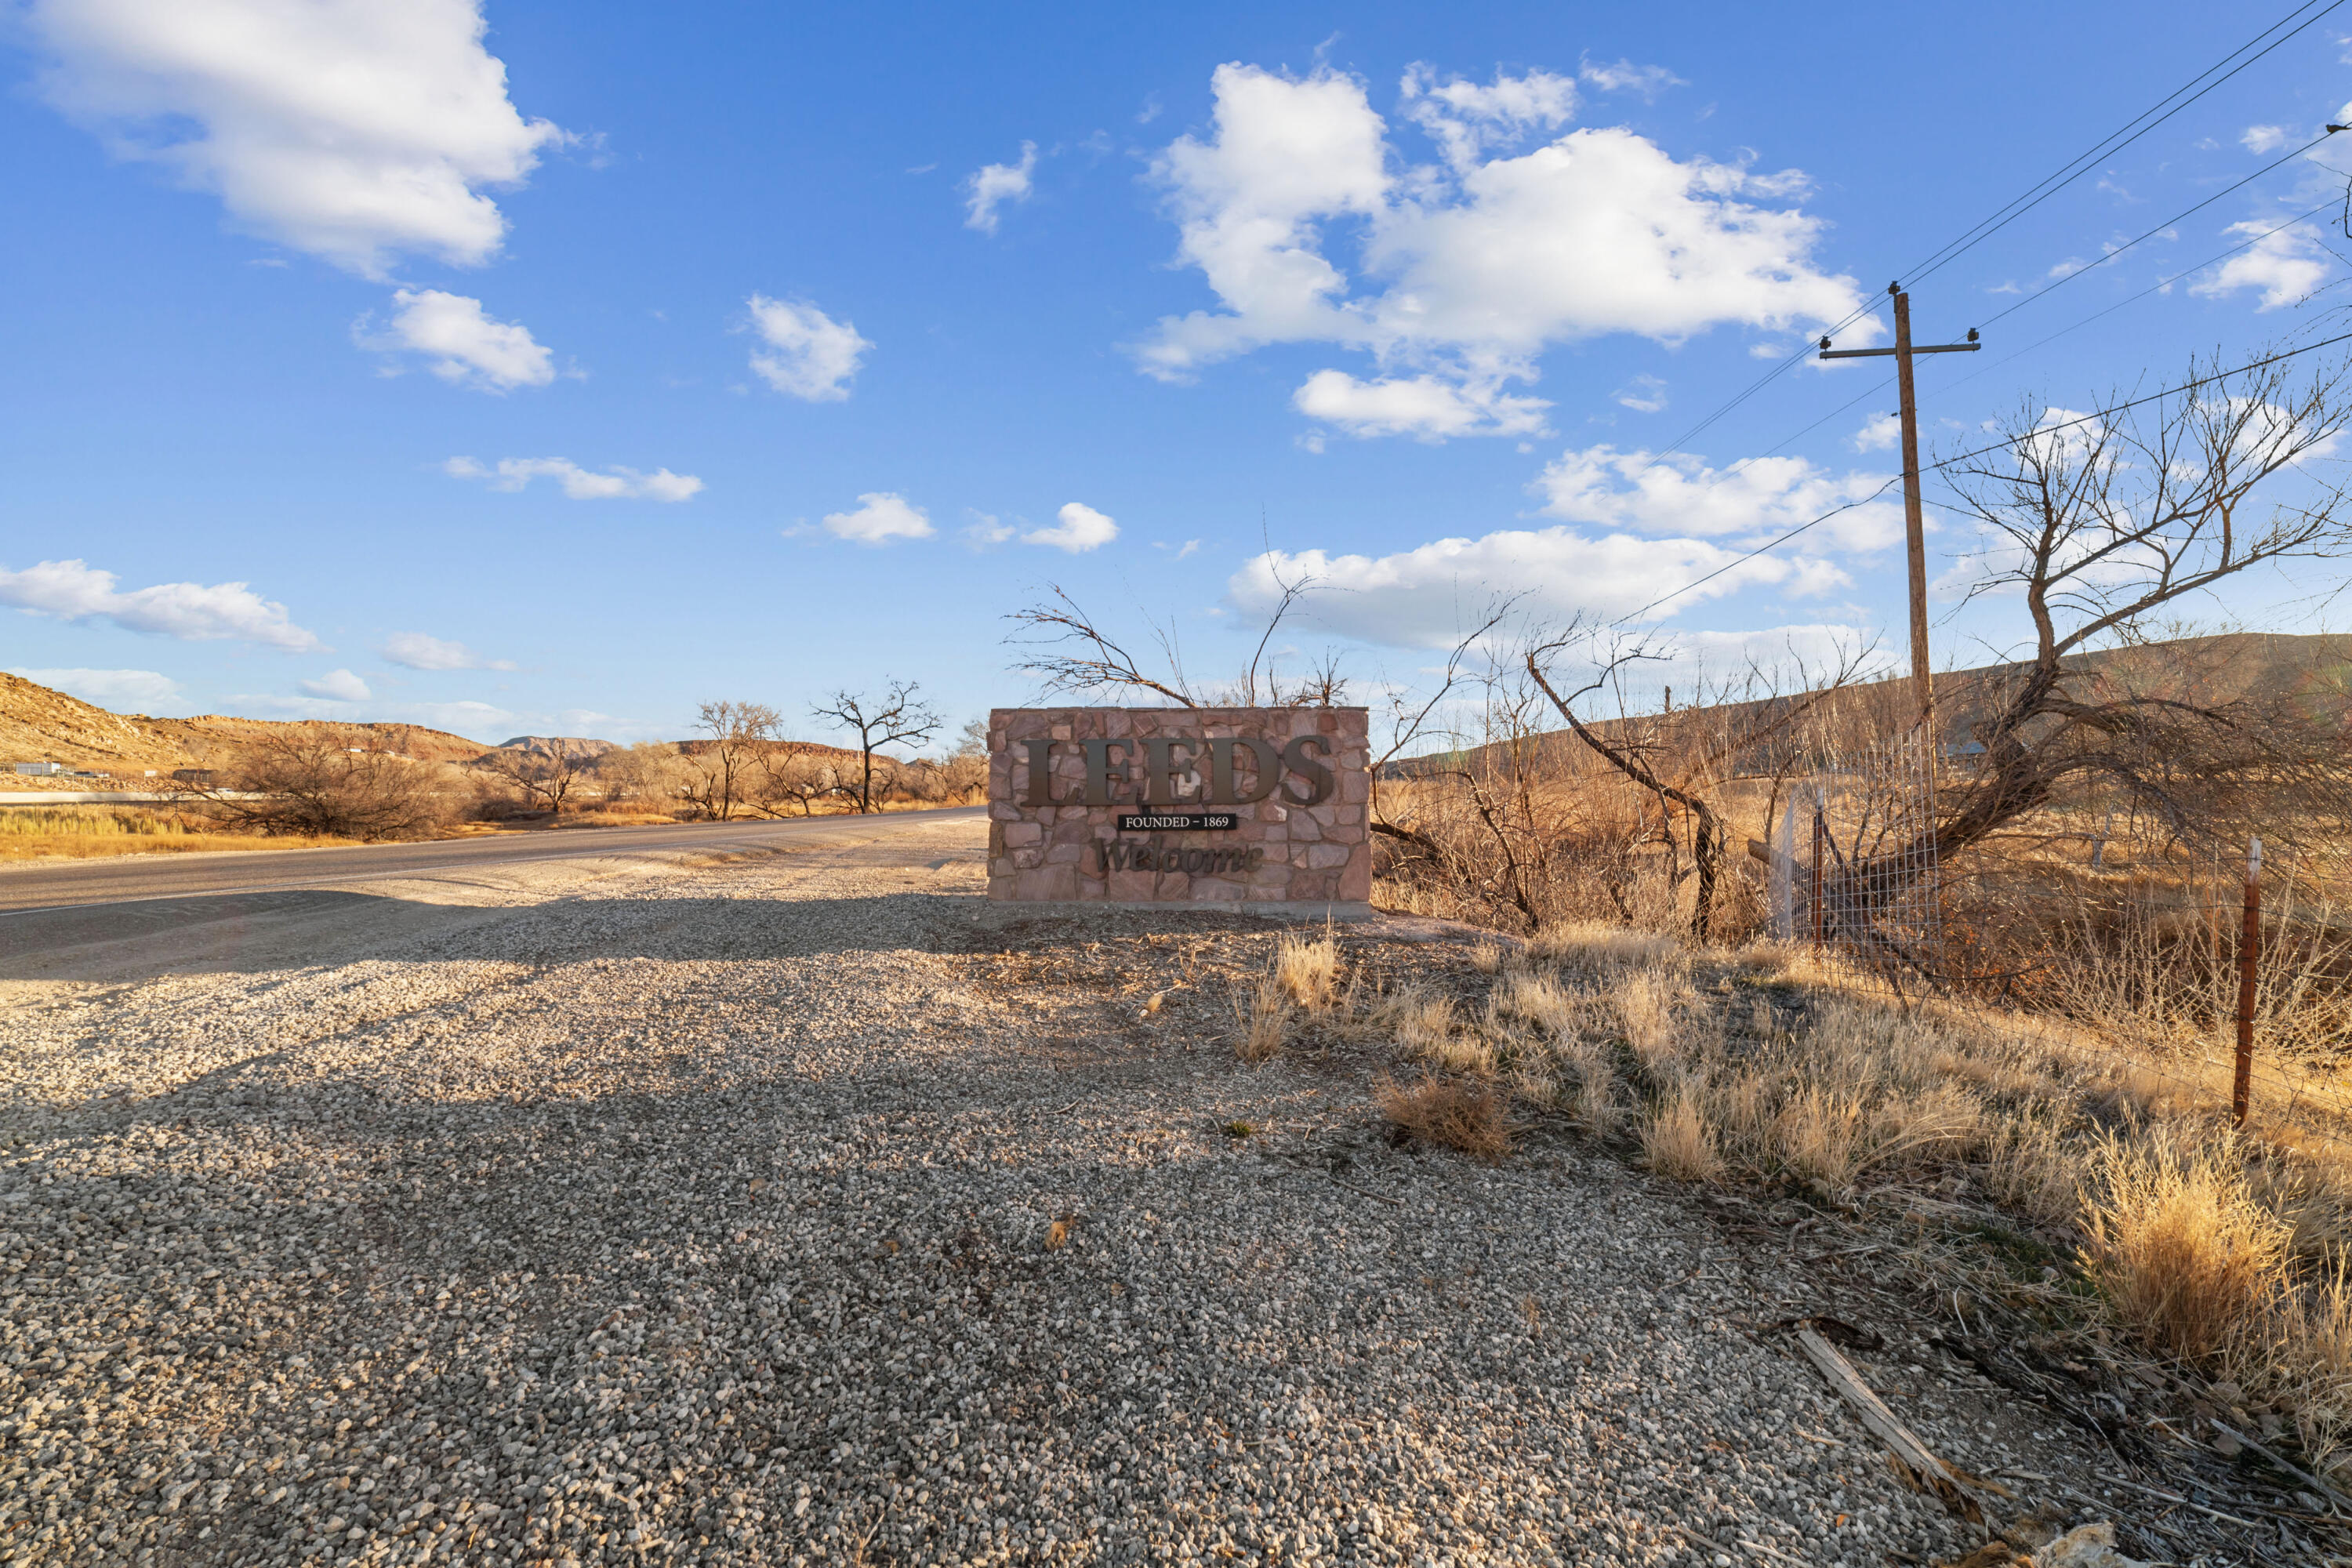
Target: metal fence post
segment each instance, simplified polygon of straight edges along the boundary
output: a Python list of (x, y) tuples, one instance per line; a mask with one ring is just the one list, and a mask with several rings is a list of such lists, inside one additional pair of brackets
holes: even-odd
[(2243, 889), (2242, 923), (2238, 954), (2239, 987), (2236, 1018), (2236, 1044), (2232, 1109), (2234, 1122), (2242, 1129), (2249, 1116), (2254, 1018), (2261, 941), (2260, 907), (2261, 840), (2256, 836), (2250, 840)]
[(1817, 954), (1825, 945), (1825, 913), (1823, 906), (1826, 826), (1822, 809), (1816, 804), (1812, 823), (1812, 855), (1811, 873), (1811, 909), (1813, 947)]

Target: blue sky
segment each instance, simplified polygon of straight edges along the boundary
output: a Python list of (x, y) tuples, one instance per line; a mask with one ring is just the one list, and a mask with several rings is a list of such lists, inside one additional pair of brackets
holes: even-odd
[[(1359, 678), (1406, 679), (1498, 588), (1550, 618), (1621, 616), (1895, 473), (1877, 395), (1781, 446), (1885, 374), (1800, 363), (1661, 463), (1666, 446), (1826, 323), (2287, 13), (2185, 5), (1804, 6), (842, 7), (285, 0), (42, 0), (6, 7), (0, 120), (10, 237), (0, 255), (0, 665), (124, 710), (409, 719), (491, 740), (520, 731), (671, 737), (704, 698), (766, 700), (794, 714), (830, 689), (911, 677), (957, 719), (1027, 698), (1003, 617), (1057, 584), (1124, 631), (1172, 623), (1198, 675), (1239, 664), (1273, 564), (1321, 581), (1291, 646), (1345, 645)], [(2323, 214), (2014, 360), (2007, 356), (2342, 193), (2352, 137), (2284, 166), (1987, 329), (1988, 353), (1922, 364), (1928, 440), (1948, 452), (2029, 395), (2076, 409), (2326, 323), (2352, 242)], [(2316, 24), (1915, 287), (1918, 335), (1946, 341), (2309, 140), (2352, 99), (2352, 5)], [(1890, 492), (1652, 616), (1694, 658), (1900, 628), (1899, 510)], [(1999, 600), (1948, 621), (1939, 663), (1969, 663), (2019, 633)], [(2217, 611), (2315, 629), (2269, 607), (2310, 586), (2264, 579)], [(1939, 574), (1966, 542), (1940, 531)]]

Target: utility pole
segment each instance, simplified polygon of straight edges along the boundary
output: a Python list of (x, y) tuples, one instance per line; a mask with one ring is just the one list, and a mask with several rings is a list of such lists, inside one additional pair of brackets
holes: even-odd
[(1932, 760), (1937, 743), (1933, 724), (1934, 702), (1927, 613), (1927, 586), (1920, 468), (1913, 365), (1914, 354), (1979, 351), (1978, 331), (1970, 328), (1966, 342), (1938, 345), (1915, 345), (1911, 340), (1908, 294), (1896, 283), (1890, 283), (1895, 339), (1893, 348), (1834, 351), (1826, 334), (1820, 341), (1820, 360), (1891, 356), (1896, 359), (1907, 553), (1911, 665), (1922, 727)]

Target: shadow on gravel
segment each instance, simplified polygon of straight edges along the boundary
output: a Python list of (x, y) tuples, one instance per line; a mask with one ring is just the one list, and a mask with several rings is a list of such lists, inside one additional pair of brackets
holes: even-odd
[[(368, 960), (415, 963), (498, 961), (550, 964), (599, 958), (674, 961), (750, 960), (909, 950), (950, 954), (1042, 949), (1114, 937), (1261, 931), (1298, 921), (1213, 910), (1123, 909), (1051, 915), (989, 902), (981, 895), (916, 890), (844, 899), (735, 898), (563, 899), (521, 907), (488, 907), (399, 899), (377, 894), (317, 889), (94, 906), (0, 916), (0, 981), (123, 984), (166, 974), (265, 973)], [(597, 917), (585, 930), (577, 918), (584, 906)]]

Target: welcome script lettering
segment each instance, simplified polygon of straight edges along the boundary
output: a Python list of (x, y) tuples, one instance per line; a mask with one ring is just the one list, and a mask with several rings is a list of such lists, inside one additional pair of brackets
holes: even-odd
[[(1106, 806), (1119, 804), (1238, 805), (1266, 800), (1279, 789), (1282, 803), (1298, 805), (1320, 805), (1335, 792), (1335, 775), (1324, 761), (1333, 751), (1328, 738), (1318, 732), (1293, 738), (1285, 748), (1261, 738), (1162, 736), (1139, 740), (1117, 738), (1061, 742), (1036, 738), (1020, 742), (1026, 754), (1027, 781), (1020, 804), (1030, 806)], [(1051, 797), (1053, 750), (1056, 746), (1081, 748), (1085, 760), (1084, 784), (1078, 796), (1058, 800)], [(1140, 795), (1135, 769), (1140, 763)]]
[(1198, 875), (1222, 875), (1256, 871), (1265, 863), (1266, 852), (1263, 847), (1204, 848), (1160, 846), (1119, 838), (1096, 841), (1097, 869), (1105, 875), (1114, 870), (1179, 872)]

